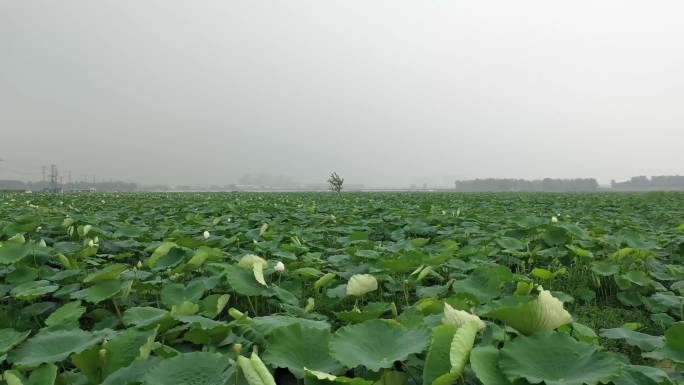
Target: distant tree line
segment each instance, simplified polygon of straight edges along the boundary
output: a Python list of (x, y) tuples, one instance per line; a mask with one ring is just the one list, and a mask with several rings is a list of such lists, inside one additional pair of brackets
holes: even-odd
[(588, 192), (597, 191), (599, 186), (596, 179), (590, 178), (568, 179), (555, 179), (547, 178), (538, 180), (508, 179), (486, 178), (488, 179), (480, 179), (461, 181), (455, 181), (455, 190), (462, 192), (477, 192), (481, 191), (502, 192), (512, 191), (531, 192)]
[(652, 176), (650, 179), (646, 176), (636, 176), (627, 181), (621, 182), (611, 181), (611, 188), (617, 190), (680, 190), (684, 189), (684, 176), (674, 175), (668, 176)]
[[(92, 188), (99, 192), (126, 192), (137, 191), (138, 187), (136, 183), (132, 183), (119, 181), (113, 181), (111, 182), (100, 182), (94, 183), (80, 182), (58, 185), (62, 190), (66, 192), (70, 191), (89, 190)], [(49, 188), (50, 184), (47, 182), (27, 182), (16, 180), (0, 180), (0, 190), (20, 190), (43, 191)]]

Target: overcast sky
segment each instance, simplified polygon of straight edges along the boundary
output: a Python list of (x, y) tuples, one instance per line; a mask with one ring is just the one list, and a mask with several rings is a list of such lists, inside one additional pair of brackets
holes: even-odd
[(457, 178), (494, 177), (538, 178), (549, 177), (596, 177), (603, 183), (633, 175), (684, 174), (684, 7), (683, 1), (510, 1), (234, 0), (76, 1), (0, 0), (0, 159), (0, 178), (40, 179), (40, 165), (56, 163), (64, 173), (71, 168), (75, 180), (95, 173), (99, 179), (120, 179), (145, 183), (223, 184), (235, 181), (244, 173), (286, 174), (302, 182), (323, 182), (334, 169), (350, 183), (397, 185), (420, 183), (443, 184)]

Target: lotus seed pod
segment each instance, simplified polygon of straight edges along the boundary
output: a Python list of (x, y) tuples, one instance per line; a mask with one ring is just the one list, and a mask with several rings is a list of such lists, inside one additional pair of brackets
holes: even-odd
[(237, 355), (241, 354), (243, 346), (239, 343), (236, 343), (232, 345), (232, 349)]

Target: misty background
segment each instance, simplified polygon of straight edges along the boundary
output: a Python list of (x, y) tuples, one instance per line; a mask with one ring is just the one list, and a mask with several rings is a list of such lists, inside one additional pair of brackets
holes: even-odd
[(638, 175), (666, 175), (684, 172), (684, 48), (684, 3), (676, 0), (652, 2), (615, 0), (562, 2), (536, 1), (307, 1), (88, 1), (7, 0), (0, 3), (0, 159), (0, 179), (41, 180), (41, 165), (57, 164), (63, 176), (70, 169), (74, 179), (122, 180), (146, 184), (184, 184), (203, 185), (237, 183), (249, 173), (305, 183), (324, 183), (330, 171), (337, 171), (350, 184), (401, 186), (412, 184), (453, 185), (454, 179), (488, 178), (597, 178), (601, 184)]

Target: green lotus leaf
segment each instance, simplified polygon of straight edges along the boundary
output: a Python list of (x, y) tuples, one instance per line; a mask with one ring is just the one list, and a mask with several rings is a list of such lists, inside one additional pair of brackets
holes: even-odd
[(610, 276), (614, 275), (618, 273), (620, 269), (618, 265), (613, 262), (607, 261), (598, 261), (591, 264), (591, 270), (596, 274), (602, 276)]
[(463, 280), (455, 282), (452, 287), (455, 293), (461, 293), (482, 303), (489, 301), (501, 295), (501, 287), (504, 283), (513, 279), (513, 274), (506, 266), (484, 266), (476, 269)]
[(333, 336), (330, 342), (330, 349), (332, 357), (336, 359), (344, 365), (350, 368), (362, 366), (374, 371), (391, 367), (395, 361), (401, 361), (405, 359), (411, 354), (421, 353), (427, 346), (429, 339), (429, 332), (423, 326), (409, 329), (381, 320), (371, 320), (365, 322), (340, 328)]
[(257, 282), (251, 269), (242, 268), (236, 265), (232, 265), (225, 268), (226, 279), (234, 291), (239, 294), (249, 296), (270, 296), (271, 294), (270, 290)]
[(126, 310), (123, 315), (122, 320), (125, 325), (131, 325), (139, 327), (143, 327), (157, 323), (161, 321), (169, 315), (169, 312), (165, 310), (153, 307), (133, 307)]
[(343, 369), (342, 365), (332, 358), (327, 350), (331, 336), (330, 330), (305, 326), (299, 323), (294, 323), (287, 326), (276, 329), (269, 335), (268, 346), (263, 357), (264, 361), (274, 367), (286, 368), (298, 378), (303, 378), (305, 368), (337, 374)]
[(122, 368), (110, 374), (100, 385), (127, 385), (130, 383), (138, 383), (150, 369), (157, 365), (161, 362), (161, 359), (157, 357), (151, 357), (144, 360), (136, 360), (130, 365), (124, 368)]
[(37, 366), (43, 363), (52, 363), (61, 361), (65, 359), (73, 353), (77, 353), (85, 350), (98, 343), (102, 337), (80, 329), (73, 329), (70, 330), (42, 331), (29, 339), (23, 344), (9, 353), (7, 360), (15, 364), (27, 366)]
[(525, 248), (525, 244), (519, 240), (515, 238), (509, 237), (503, 237), (501, 238), (496, 240), (497, 244), (504, 249), (510, 251), (517, 251), (521, 250)]
[(25, 378), (22, 374), (15, 370), (4, 371), (3, 376), (7, 384), (8, 385), (54, 385), (57, 376), (58, 368), (52, 364), (45, 364), (33, 370), (32, 370), (28, 378)]
[(181, 304), (185, 302), (196, 303), (202, 298), (205, 290), (205, 286), (203, 282), (199, 281), (194, 281), (189, 283), (176, 283), (164, 286), (164, 287), (161, 291), (161, 301), (167, 308), (171, 308), (175, 305)]
[(252, 319), (252, 323), (255, 329), (265, 335), (269, 335), (276, 329), (294, 324), (299, 324), (303, 327), (308, 328), (313, 328), (323, 330), (330, 330), (331, 326), (327, 321), (311, 320), (308, 319), (282, 315), (272, 315), (270, 316), (256, 317)]
[(73, 299), (81, 299), (91, 303), (96, 304), (112, 297), (121, 291), (121, 282), (118, 280), (108, 280), (106, 281), (102, 281), (90, 287), (71, 293), (70, 297)]
[(492, 346), (485, 346), (473, 348), (470, 354), (470, 364), (477, 377), (482, 383), (484, 385), (510, 385), (511, 383), (505, 375), (504, 375), (499, 367), (499, 350)]
[(641, 350), (646, 352), (654, 350), (663, 346), (664, 344), (664, 338), (661, 336), (654, 336), (647, 334), (638, 332), (623, 328), (614, 328), (612, 329), (604, 329), (600, 330), (600, 335), (605, 338), (614, 339), (623, 339), (628, 344), (632, 346), (636, 346)]
[(363, 379), (359, 378), (355, 378), (339, 377), (331, 374), (313, 370), (305, 369), (304, 378), (304, 385), (315, 385), (338, 384), (351, 385), (372, 385), (373, 381)]
[(563, 303), (552, 295), (548, 290), (542, 290), (536, 298), (532, 299), (528, 297), (511, 297), (499, 302), (497, 307), (486, 314), (486, 316), (500, 320), (524, 334), (529, 335), (535, 333), (551, 331), (561, 326), (572, 322), (572, 317), (563, 307)]
[(684, 322), (679, 322), (669, 327), (665, 334), (665, 345), (655, 351), (643, 354), (644, 357), (646, 357), (660, 360), (665, 359), (669, 359), (676, 362), (684, 363)]
[(568, 335), (563, 333), (548, 333), (535, 335), (530, 337), (519, 337), (507, 344), (501, 349), (499, 366), (508, 379), (512, 381), (518, 378), (523, 378), (534, 385), (543, 382), (547, 385), (593, 385), (599, 383), (607, 383), (621, 374), (623, 364), (611, 354), (597, 351), (597, 347), (591, 344), (576, 341)]
[(144, 377), (146, 384), (153, 385), (224, 385), (226, 372), (231, 365), (228, 357), (220, 354), (205, 352), (194, 352), (190, 353), (184, 353), (162, 361), (157, 365), (150, 369)]
[(349, 311), (336, 312), (335, 315), (339, 318), (347, 322), (352, 323), (358, 323), (373, 319), (377, 319), (378, 318), (391, 309), (391, 304), (387, 303), (371, 302), (365, 306), (362, 310), (356, 309)]
[(432, 385), (437, 378), (447, 373), (451, 370), (450, 352), (453, 339), (457, 326), (450, 324), (444, 324), (438, 326), (433, 329), (432, 340), (428, 351), (423, 369), (423, 384), (428, 385)]
[(157, 333), (156, 329), (143, 331), (134, 329), (128, 329), (117, 335), (108, 341), (104, 348), (106, 353), (103, 361), (100, 356), (102, 362), (100, 370), (104, 378), (118, 370), (127, 367), (137, 359), (146, 358), (149, 353), (145, 351), (145, 346), (153, 343)]
[(479, 330), (482, 330), (486, 328), (486, 324), (476, 315), (466, 312), (466, 311), (454, 309), (450, 304), (444, 302), (444, 313), (442, 319), (442, 324), (449, 324), (454, 325), (458, 327), (462, 326), (468, 322), (475, 322), (478, 326)]
[(5, 242), (0, 242), (0, 264), (9, 265), (19, 261), (25, 257), (30, 253), (32, 248), (31, 245), (23, 243)]
[(154, 268), (158, 260), (162, 257), (169, 253), (171, 249), (178, 246), (175, 242), (164, 242), (158, 246), (154, 251), (148, 260), (147, 263), (149, 267)]
[(25, 331), (21, 332), (10, 328), (0, 329), (0, 354), (3, 354), (22, 342), (30, 335), (30, 331)]
[(612, 381), (616, 385), (669, 385), (673, 383), (666, 372), (658, 368), (638, 365), (627, 365), (624, 369), (622, 375)]
[(10, 293), (14, 297), (23, 300), (31, 300), (39, 297), (45, 294), (48, 294), (56, 291), (60, 287), (57, 285), (53, 285), (50, 281), (44, 280), (40, 280), (38, 281), (30, 281), (19, 285), (13, 288)]
[(112, 264), (105, 267), (86, 276), (83, 280), (84, 283), (94, 283), (107, 280), (113, 280), (118, 279), (119, 275), (128, 269), (128, 266), (124, 264)]
[(46, 326), (54, 326), (60, 324), (72, 322), (77, 322), (84, 313), (85, 313), (86, 309), (85, 307), (81, 306), (81, 300), (78, 301), (68, 302), (57, 309), (50, 314), (45, 321)]
[(217, 316), (223, 311), (227, 304), (230, 298), (230, 294), (212, 294), (202, 299), (200, 303), (201, 314), (209, 317), (213, 318)]
[(348, 282), (346, 288), (346, 295), (361, 296), (369, 292), (375, 291), (378, 287), (378, 283), (375, 277), (369, 274), (356, 274), (351, 277)]

